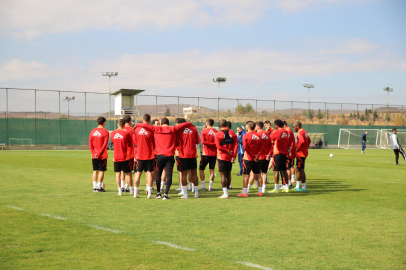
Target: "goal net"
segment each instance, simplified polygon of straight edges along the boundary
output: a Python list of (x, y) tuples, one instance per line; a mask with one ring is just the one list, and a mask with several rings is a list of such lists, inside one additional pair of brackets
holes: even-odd
[[(381, 129), (380, 132), (380, 138), (379, 147), (385, 149), (389, 149), (391, 148), (390, 135), (392, 133), (392, 129)], [(396, 134), (400, 145), (402, 145), (406, 146), (406, 129), (398, 129)]]
[(378, 129), (340, 129), (339, 137), (338, 142), (338, 148), (351, 149), (355, 149), (362, 148), (362, 135), (366, 132), (368, 132), (366, 146), (372, 148), (376, 148), (380, 147), (380, 130)]
[(32, 145), (32, 139), (28, 138), (9, 138), (9, 145)]

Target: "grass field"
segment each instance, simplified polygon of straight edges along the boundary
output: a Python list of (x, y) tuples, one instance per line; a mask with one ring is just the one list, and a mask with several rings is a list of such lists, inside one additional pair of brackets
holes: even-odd
[[(216, 198), (221, 194), (218, 175), (215, 179), (214, 192), (201, 192), (199, 199), (180, 200), (173, 190), (168, 201), (148, 199), (141, 192), (141, 198), (135, 199), (127, 195), (118, 197), (115, 182), (111, 157), (105, 179), (106, 193), (92, 193), (90, 152), (86, 151), (0, 151), (0, 269), (264, 269), (406, 269), (406, 163), (394, 167), (394, 153), (390, 150), (367, 150), (363, 156), (360, 150), (311, 150), (306, 164), (308, 193), (268, 194), (258, 198), (252, 191), (249, 198), (237, 198), (236, 194), (242, 186), (242, 177), (237, 177), (237, 164), (233, 171), (233, 187), (229, 201)], [(141, 186), (143, 191), (145, 182), (144, 177)], [(334, 153), (334, 158), (329, 158), (330, 153)]]

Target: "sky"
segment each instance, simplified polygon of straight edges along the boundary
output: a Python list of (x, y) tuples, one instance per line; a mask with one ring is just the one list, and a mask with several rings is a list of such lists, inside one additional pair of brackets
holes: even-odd
[[(50, 89), (109, 93), (108, 78), (101, 76), (104, 71), (116, 71), (119, 75), (111, 79), (112, 92), (121, 88), (144, 89), (146, 94), (156, 95), (202, 97), (218, 97), (218, 85), (211, 80), (216, 77), (226, 77), (228, 81), (220, 86), (220, 97), (226, 97), (308, 102), (308, 90), (302, 85), (308, 83), (316, 85), (310, 92), (310, 100), (317, 102), (343, 102), (373, 104), (386, 104), (387, 93), (383, 91), (384, 86), (395, 89), (390, 95), (389, 104), (406, 105), (406, 1), (400, 0), (245, 0), (171, 0), (140, 1), (136, 0), (86, 0), (45, 0), (39, 1), (3, 0), (0, 12), (0, 87)], [(20, 92), (10, 97), (11, 107), (17, 109), (17, 102), (20, 98), (32, 103), (33, 95)], [(0, 89), (0, 99), (5, 99), (4, 90)], [(52, 103), (58, 103), (57, 97), (52, 96)], [(4, 102), (0, 102), (0, 110), (4, 110)], [(45, 110), (50, 102), (41, 105)], [(83, 106), (78, 103), (71, 106)]]

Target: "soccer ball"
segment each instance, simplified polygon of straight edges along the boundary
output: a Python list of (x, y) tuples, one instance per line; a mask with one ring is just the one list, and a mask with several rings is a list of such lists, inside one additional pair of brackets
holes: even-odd
[(330, 154), (331, 159), (334, 155), (332, 154)]

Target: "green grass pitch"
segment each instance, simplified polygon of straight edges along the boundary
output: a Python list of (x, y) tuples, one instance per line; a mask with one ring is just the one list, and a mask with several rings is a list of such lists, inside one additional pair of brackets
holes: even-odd
[[(242, 186), (242, 177), (236, 177), (238, 164), (234, 165), (232, 177), (233, 188), (227, 201), (216, 198), (222, 193), (218, 175), (215, 179), (214, 192), (201, 192), (198, 199), (181, 200), (174, 190), (178, 187), (176, 179), (168, 201), (149, 199), (142, 192), (145, 186), (145, 177), (140, 186), (141, 198), (135, 199), (127, 194), (121, 197), (117, 196), (111, 153), (105, 180), (107, 193), (92, 193), (90, 151), (0, 151), (0, 269), (406, 269), (406, 163), (394, 167), (394, 153), (390, 150), (367, 150), (363, 156), (360, 150), (311, 150), (306, 163), (308, 193), (270, 194), (266, 193), (264, 197), (258, 197), (251, 191), (249, 199), (235, 197)], [(274, 186), (268, 184), (267, 191)], [(175, 171), (174, 180), (179, 175)]]

